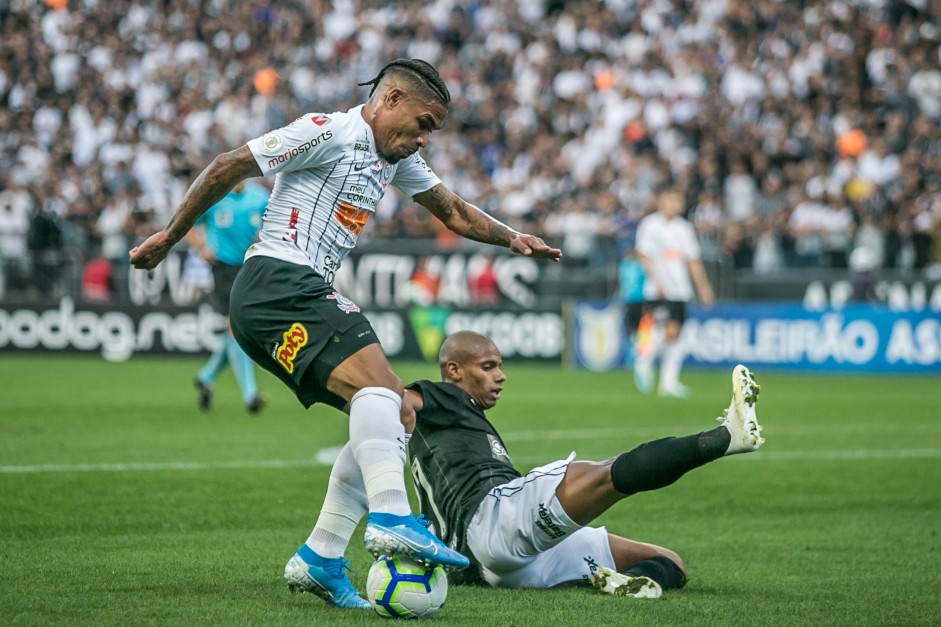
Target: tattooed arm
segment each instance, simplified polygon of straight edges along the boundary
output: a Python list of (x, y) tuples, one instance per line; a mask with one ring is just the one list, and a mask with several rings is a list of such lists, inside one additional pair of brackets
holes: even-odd
[(539, 258), (548, 258), (558, 262), (562, 256), (561, 250), (549, 247), (540, 237), (518, 232), (494, 218), (479, 208), (463, 200), (443, 184), (439, 184), (414, 196), (414, 200), (423, 206), (439, 219), (452, 231), (471, 240), (502, 246), (509, 248), (514, 252)]
[(131, 250), (129, 254), (131, 264), (137, 269), (153, 269), (166, 257), (170, 250), (192, 227), (196, 221), (206, 210), (225, 196), (238, 182), (247, 178), (260, 176), (262, 173), (247, 145), (243, 145), (238, 149), (216, 156), (189, 187), (179, 207), (171, 218), (166, 228), (149, 237), (145, 242)]

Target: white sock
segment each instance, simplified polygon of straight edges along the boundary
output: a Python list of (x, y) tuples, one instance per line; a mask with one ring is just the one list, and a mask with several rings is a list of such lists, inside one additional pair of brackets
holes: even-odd
[(406, 459), (404, 429), (400, 419), (401, 397), (391, 390), (380, 387), (370, 387), (362, 389), (353, 396), (350, 406), (350, 444), (357, 463), (361, 469), (368, 501), (369, 511), (405, 515), (411, 512), (405, 488), (404, 467)]
[(680, 383), (679, 379), (682, 363), (685, 357), (685, 351), (680, 341), (667, 342), (663, 351), (660, 374), (660, 389), (674, 389), (679, 387)]
[(322, 557), (331, 558), (342, 557), (358, 523), (367, 510), (367, 499), (361, 471), (355, 459), (349, 442), (341, 450), (332, 468), (327, 491), (317, 523), (305, 544)]

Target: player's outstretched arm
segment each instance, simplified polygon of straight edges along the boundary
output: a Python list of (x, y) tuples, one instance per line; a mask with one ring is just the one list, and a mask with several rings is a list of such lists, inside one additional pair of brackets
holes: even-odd
[(562, 256), (562, 251), (549, 246), (539, 237), (518, 232), (494, 218), (479, 208), (463, 200), (443, 184), (439, 184), (414, 196), (414, 200), (423, 206), (442, 221), (450, 230), (466, 238), (477, 241), (506, 247), (517, 253), (538, 258), (547, 258), (558, 262)]
[(130, 263), (137, 269), (151, 269), (157, 266), (167, 255), (172, 247), (186, 235), (196, 221), (206, 210), (225, 196), (239, 181), (262, 174), (248, 146), (244, 145), (239, 148), (216, 156), (194, 181), (185, 194), (180, 206), (173, 215), (165, 229), (156, 233), (129, 252)]

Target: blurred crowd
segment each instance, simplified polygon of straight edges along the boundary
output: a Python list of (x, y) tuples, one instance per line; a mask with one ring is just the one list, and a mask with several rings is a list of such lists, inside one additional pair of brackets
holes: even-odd
[[(43, 292), (55, 282), (55, 259), (104, 260), (123, 265), (131, 245), (165, 224), (191, 180), (215, 156), (307, 112), (343, 110), (364, 101), (368, 89), (358, 86), (394, 57), (420, 57), (437, 66), (453, 94), (450, 116), (423, 153), (437, 174), (457, 192), (515, 227), (546, 235), (564, 248), (567, 265), (610, 266), (630, 247), (637, 221), (650, 210), (652, 192), (663, 182), (680, 183), (706, 259), (765, 274), (806, 267), (901, 268), (920, 272), (941, 259), (941, 0), (491, 0), (411, 2), (403, 0), (286, 0), (245, 3), (228, 0), (8, 0), (0, 4), (0, 253), (7, 285), (25, 283)], [(432, 237), (448, 241), (437, 222), (405, 198), (390, 193), (364, 234), (369, 237)]]

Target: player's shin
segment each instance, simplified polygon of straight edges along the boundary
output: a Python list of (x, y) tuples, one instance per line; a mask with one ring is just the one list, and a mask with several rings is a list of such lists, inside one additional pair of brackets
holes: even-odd
[(367, 498), (361, 471), (352, 452), (351, 444), (347, 443), (341, 451), (332, 468), (327, 491), (316, 525), (305, 544), (322, 557), (333, 558), (342, 557), (358, 523), (367, 511)]
[(197, 375), (200, 382), (206, 386), (211, 386), (218, 376), (228, 363), (228, 355), (226, 349), (225, 334), (218, 336), (218, 341), (213, 349), (209, 359)]
[(242, 400), (247, 404), (251, 402), (258, 394), (258, 390), (254, 370), (254, 365), (252, 361), (231, 335), (224, 335), (224, 341), (229, 361), (231, 365), (241, 392)]
[(680, 389), (680, 373), (683, 361), (685, 357), (685, 347), (677, 340), (663, 344), (659, 385), (662, 390), (675, 390)]
[(401, 516), (410, 514), (410, 510), (405, 489), (404, 466), (406, 458), (405, 445), (405, 432), (400, 420), (401, 397), (387, 388), (369, 387), (362, 389), (353, 396), (350, 406), (350, 443), (354, 457), (361, 470), (370, 511), (386, 513)]
[(729, 431), (722, 426), (708, 431), (694, 435), (661, 439), (646, 443), (617, 457), (611, 467), (612, 483), (617, 491), (626, 495), (658, 489), (672, 484), (686, 473), (724, 455), (730, 440)]

